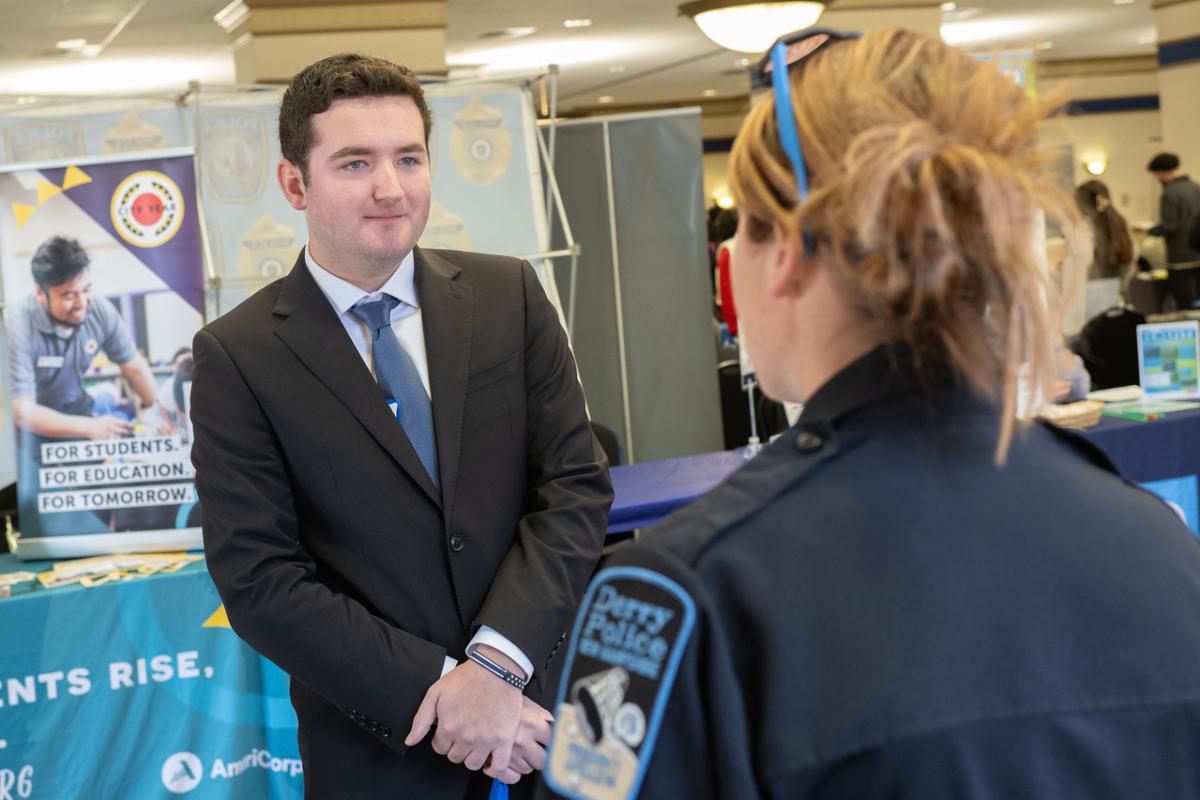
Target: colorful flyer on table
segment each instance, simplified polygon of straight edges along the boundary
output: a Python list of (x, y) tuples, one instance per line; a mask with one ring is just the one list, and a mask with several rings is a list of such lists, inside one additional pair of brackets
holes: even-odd
[(193, 152), (189, 149), (162, 152), (143, 158), (124, 156), (11, 166), (0, 170), (0, 268), (6, 304), (12, 415), (16, 425), (19, 522), (9, 537), (12, 550), (23, 558), (50, 558), (135, 550), (186, 549), (200, 547), (188, 416), (192, 368), (191, 339), (204, 322), (204, 259), (198, 216)]
[(1177, 322), (1137, 325), (1139, 369), (1139, 378), (1145, 400), (1200, 398), (1200, 376), (1197, 369), (1197, 348), (1200, 341), (1200, 322), (1192, 320)]

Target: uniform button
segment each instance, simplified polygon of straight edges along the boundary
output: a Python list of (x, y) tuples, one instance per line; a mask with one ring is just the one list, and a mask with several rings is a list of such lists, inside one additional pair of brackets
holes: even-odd
[(380, 737), (385, 739), (391, 737), (392, 731), (389, 726), (383, 725), (385, 726), (380, 726), (378, 733)]
[(794, 443), (794, 447), (798, 452), (807, 454), (815, 452), (820, 449), (824, 443), (824, 439), (819, 435), (810, 431), (803, 431), (797, 437)]
[(459, 534), (455, 534), (450, 537), (449, 543), (450, 549), (455, 552), (458, 552), (462, 550), (465, 544), (463, 539)]

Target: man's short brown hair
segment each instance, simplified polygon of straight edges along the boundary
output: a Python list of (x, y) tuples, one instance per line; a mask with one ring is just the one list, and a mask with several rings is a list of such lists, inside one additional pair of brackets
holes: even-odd
[(345, 98), (402, 96), (411, 98), (421, 115), (427, 148), (432, 125), (432, 118), (419, 81), (411, 70), (383, 59), (355, 54), (341, 53), (315, 62), (295, 75), (283, 95), (279, 116), (279, 138), (283, 157), (298, 167), (307, 186), (308, 180), (308, 155), (316, 143), (310, 117), (327, 111), (336, 99)]

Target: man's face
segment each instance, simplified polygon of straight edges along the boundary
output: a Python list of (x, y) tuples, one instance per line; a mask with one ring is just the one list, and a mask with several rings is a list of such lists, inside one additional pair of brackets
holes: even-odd
[(35, 291), (37, 298), (50, 317), (57, 323), (73, 326), (81, 325), (84, 321), (92, 301), (92, 281), (89, 268), (85, 268), (74, 278), (44, 290), (38, 286)]
[(309, 182), (290, 194), (286, 180), (284, 190), (293, 206), (306, 212), (311, 254), (323, 266), (339, 274), (361, 274), (394, 268), (414, 247), (427, 222), (431, 198), (431, 176), (423, 123), (415, 103), (408, 97), (336, 99), (328, 110), (311, 118), (315, 141), (308, 158)]

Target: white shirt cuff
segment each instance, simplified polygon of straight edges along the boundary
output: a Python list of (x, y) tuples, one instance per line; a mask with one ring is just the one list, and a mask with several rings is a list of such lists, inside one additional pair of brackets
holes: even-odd
[(526, 679), (531, 679), (533, 675), (533, 664), (529, 659), (515, 644), (498, 632), (488, 626), (484, 625), (479, 629), (466, 648), (468, 653), (472, 652), (479, 644), (485, 644), (498, 650), (513, 660), (524, 670)]
[(449, 656), (445, 656), (443, 669), (440, 677), (443, 677), (455, 668), (459, 663)]

